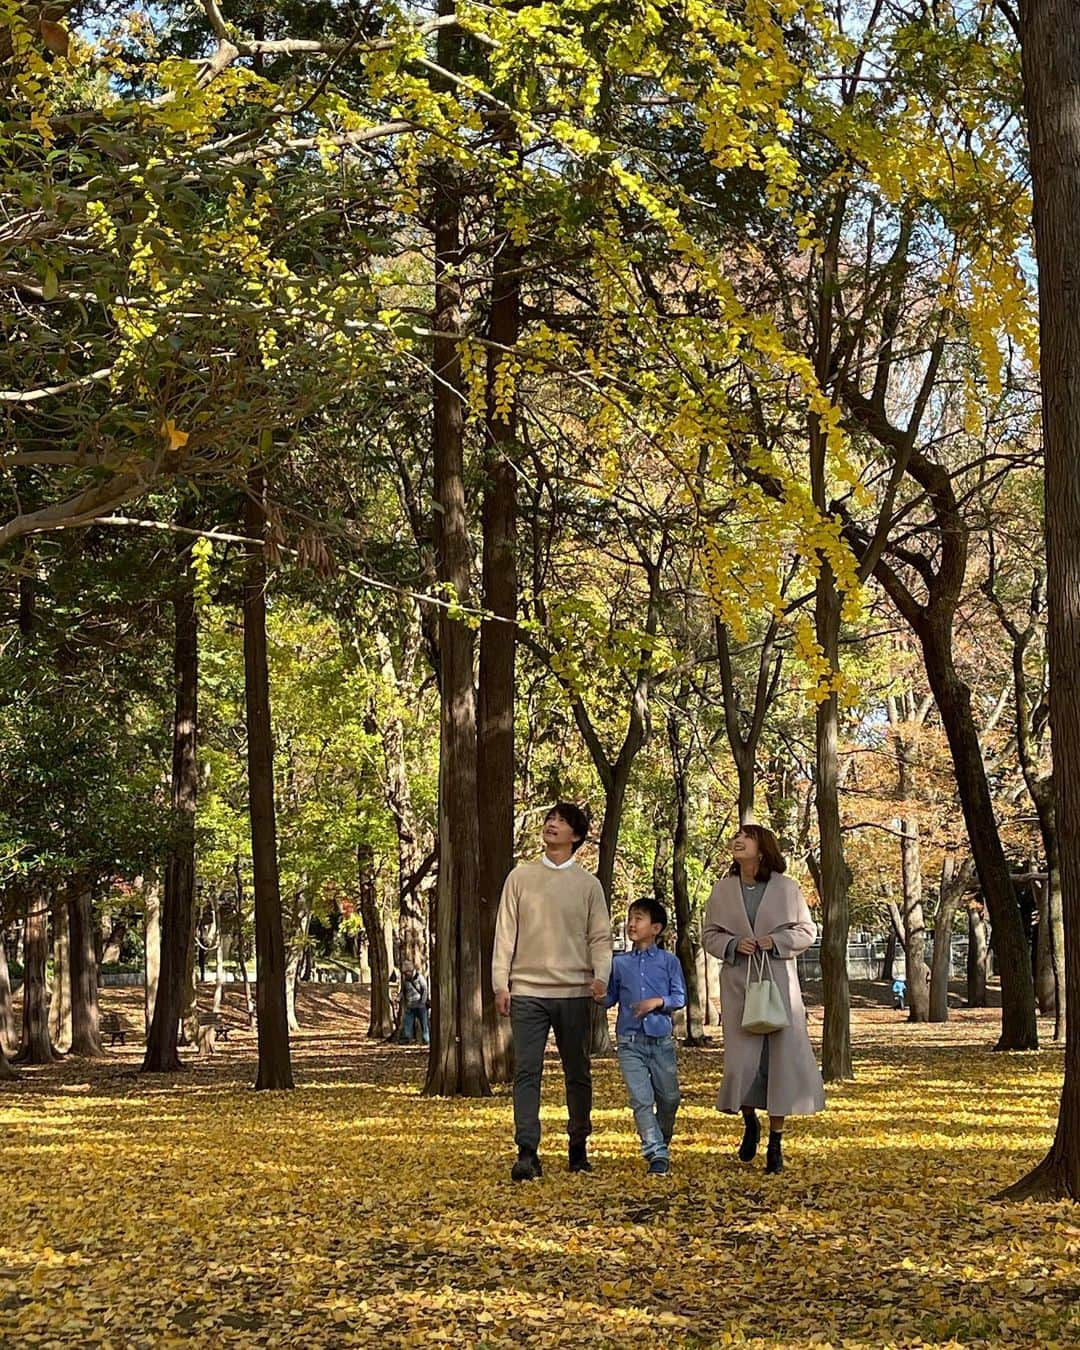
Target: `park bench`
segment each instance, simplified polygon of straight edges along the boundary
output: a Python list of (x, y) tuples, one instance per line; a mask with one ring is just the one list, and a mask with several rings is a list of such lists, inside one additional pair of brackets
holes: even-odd
[(100, 1018), (100, 1029), (102, 1034), (110, 1037), (109, 1045), (115, 1045), (118, 1039), (121, 1045), (126, 1045), (126, 1037), (128, 1030), (120, 1015), (114, 1012), (107, 1012)]

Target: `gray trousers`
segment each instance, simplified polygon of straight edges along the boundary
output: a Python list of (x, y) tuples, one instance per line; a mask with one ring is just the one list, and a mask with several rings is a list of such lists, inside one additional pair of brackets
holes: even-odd
[(513, 995), (511, 1002), (511, 1020), (515, 1062), (513, 1099), (516, 1143), (519, 1149), (538, 1150), (541, 1134), (539, 1114), (544, 1054), (549, 1032), (553, 1030), (564, 1073), (568, 1114), (569, 1145), (584, 1144), (591, 1131), (592, 1084), (589, 1051), (591, 1032), (591, 999), (584, 997), (550, 999)]

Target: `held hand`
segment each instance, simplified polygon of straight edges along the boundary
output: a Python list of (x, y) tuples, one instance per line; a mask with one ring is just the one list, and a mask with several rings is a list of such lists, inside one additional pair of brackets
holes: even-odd
[(749, 956), (754, 954), (757, 949), (757, 941), (753, 938), (743, 938), (737, 943), (736, 950), (738, 954)]
[(651, 997), (651, 998), (640, 1000), (632, 1005), (632, 1012), (635, 1018), (641, 1019), (651, 1012), (659, 1010), (663, 1007), (663, 999), (659, 997)]
[(594, 978), (591, 982), (590, 988), (592, 996), (595, 1000), (599, 1001), (605, 998), (607, 990), (607, 984)]
[(506, 990), (496, 991), (495, 998), (495, 1006), (498, 1013), (503, 1016), (507, 1016), (510, 1014), (511, 998), (510, 992)]
[(771, 936), (765, 936), (757, 940), (757, 945), (759, 949), (767, 952), (774, 950), (774, 943)]

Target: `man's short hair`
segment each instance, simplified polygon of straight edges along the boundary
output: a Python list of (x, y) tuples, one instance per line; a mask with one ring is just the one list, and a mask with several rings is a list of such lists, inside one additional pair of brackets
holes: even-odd
[(628, 908), (628, 915), (635, 910), (647, 914), (651, 922), (661, 925), (661, 932), (666, 930), (668, 922), (667, 910), (663, 904), (654, 897), (646, 896), (633, 901)]
[(587, 837), (590, 825), (590, 820), (587, 812), (575, 803), (566, 801), (557, 801), (547, 813), (545, 817), (545, 823), (553, 816), (557, 816), (570, 826), (575, 837), (572, 846), (572, 852), (576, 852)]

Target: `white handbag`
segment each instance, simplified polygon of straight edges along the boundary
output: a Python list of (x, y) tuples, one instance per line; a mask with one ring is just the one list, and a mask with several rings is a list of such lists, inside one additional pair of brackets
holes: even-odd
[(790, 1025), (790, 1018), (777, 985), (773, 979), (768, 956), (763, 950), (751, 956), (748, 969), (744, 1008), (741, 1024), (743, 1030), (757, 1034), (769, 1034)]

